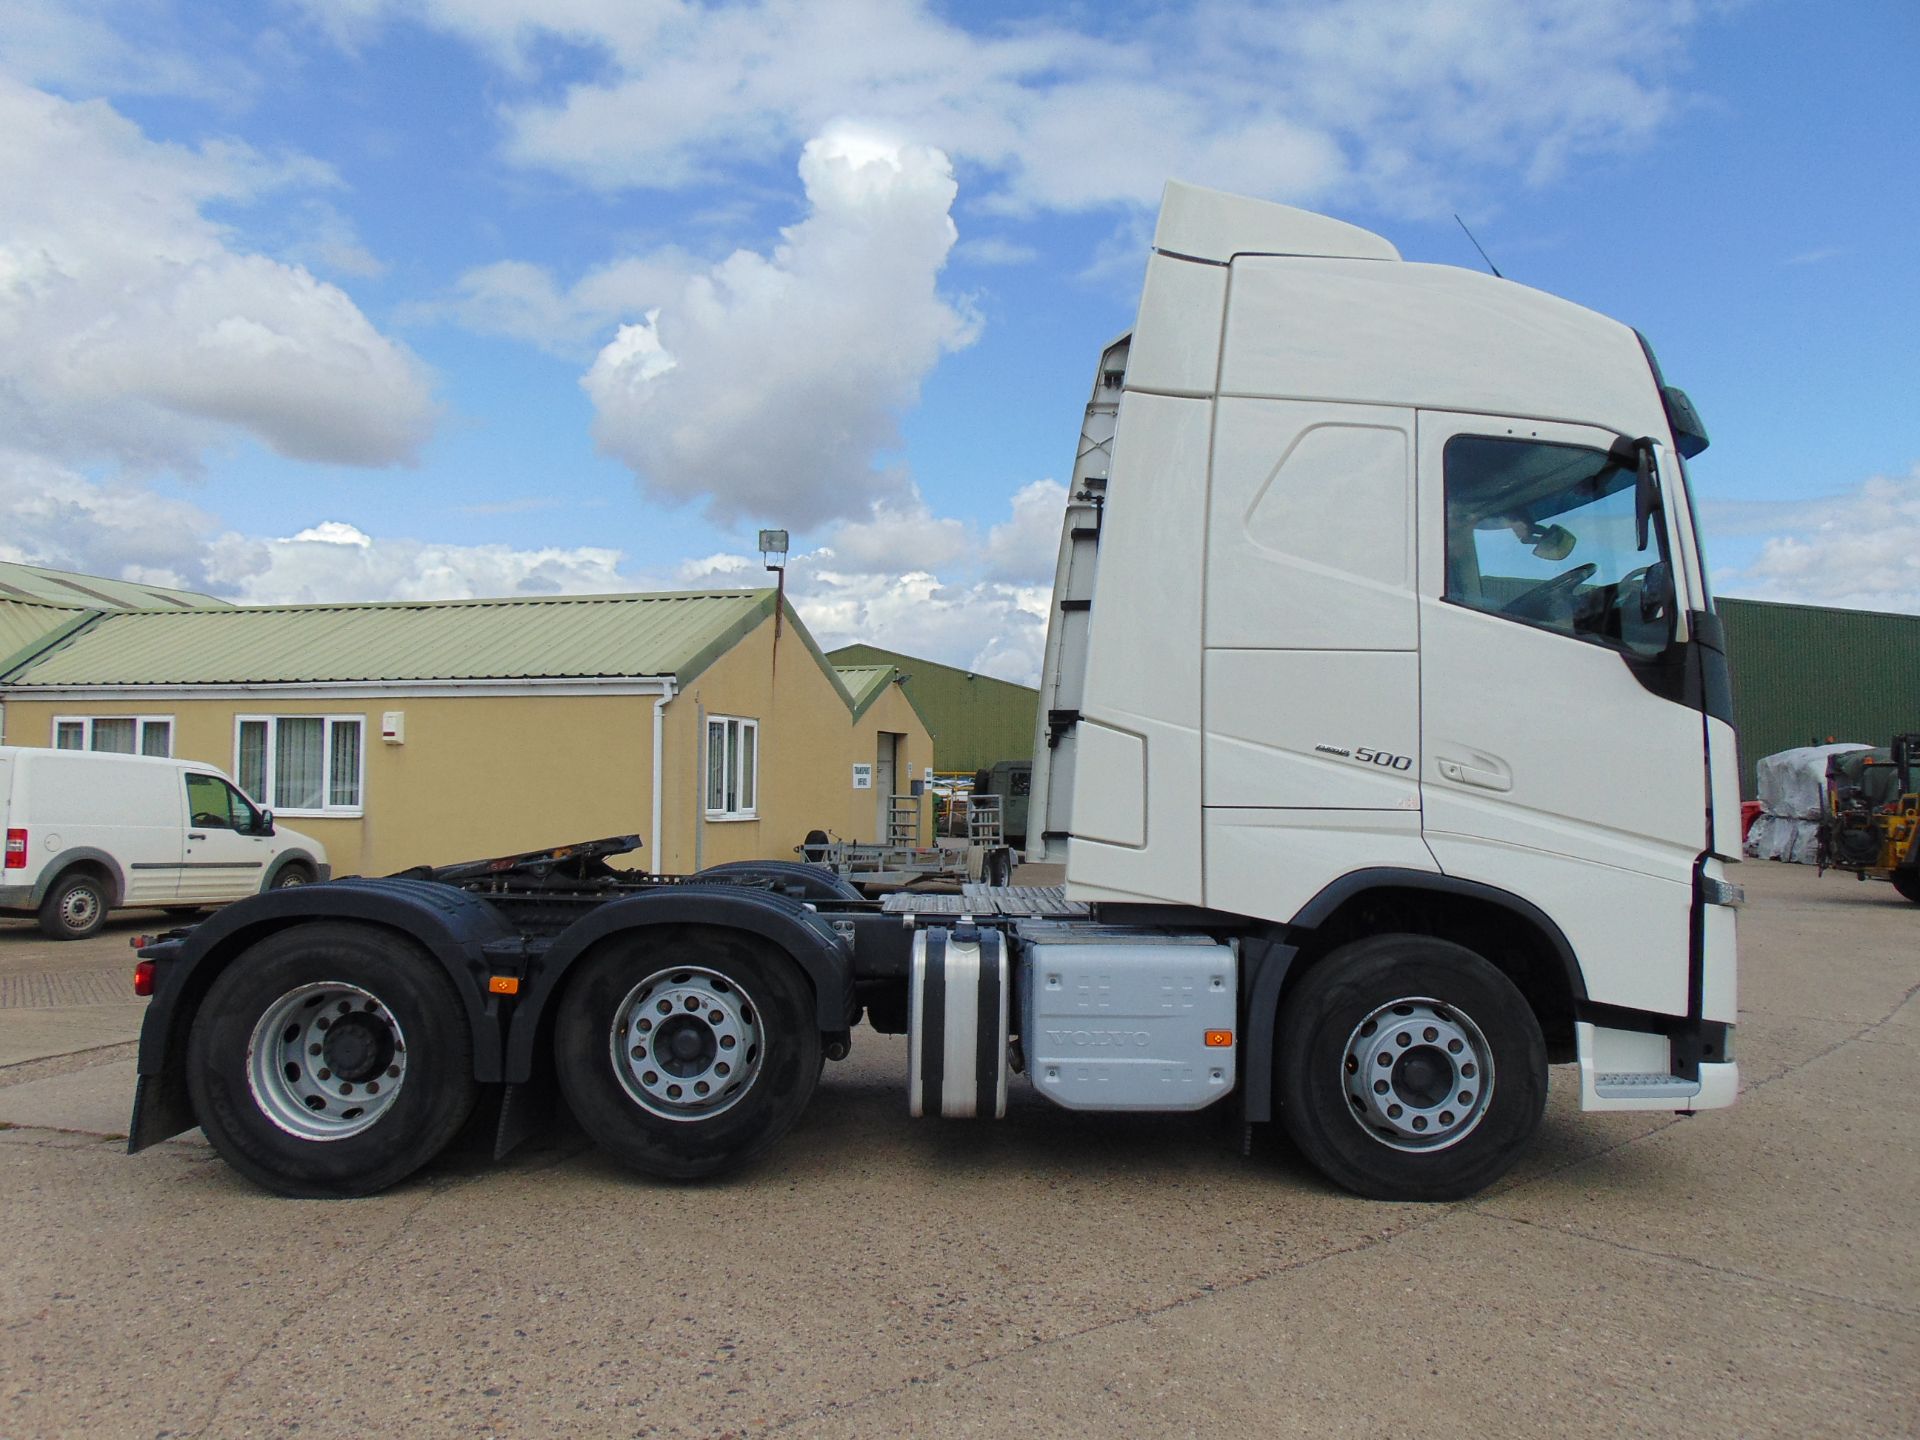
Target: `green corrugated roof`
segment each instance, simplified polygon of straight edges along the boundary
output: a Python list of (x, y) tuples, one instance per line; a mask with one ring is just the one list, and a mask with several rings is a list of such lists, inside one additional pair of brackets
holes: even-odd
[(174, 588), (66, 572), (46, 567), (0, 561), (0, 600), (25, 600), (109, 610), (227, 607), (232, 603), (213, 596)]
[(0, 598), (0, 676), (50, 645), (64, 634), (98, 615), (98, 611), (70, 606), (62, 606)]
[(896, 667), (890, 665), (868, 666), (833, 665), (832, 669), (838, 675), (849, 696), (856, 720), (864, 713), (885, 690), (897, 673)]
[(774, 591), (762, 589), (658, 594), (236, 608), (109, 614), (6, 679), (6, 688), (17, 696), (54, 686), (268, 684), (672, 676), (685, 685), (772, 612)]
[(902, 673), (902, 688), (931, 733), (936, 767), (947, 771), (976, 770), (1003, 760), (1031, 758), (1038, 698), (1038, 690), (868, 645), (860, 644), (839, 647), (829, 659), (844, 668), (884, 666)]

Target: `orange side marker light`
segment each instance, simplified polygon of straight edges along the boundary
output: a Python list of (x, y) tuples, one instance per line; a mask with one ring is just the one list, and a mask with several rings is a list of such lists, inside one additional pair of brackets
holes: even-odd
[(520, 987), (520, 981), (518, 977), (507, 975), (494, 975), (489, 978), (488, 988), (491, 993), (503, 995), (517, 995)]
[(1233, 1032), (1229, 1030), (1210, 1030), (1205, 1032), (1205, 1045), (1209, 1048), (1230, 1048), (1233, 1044)]

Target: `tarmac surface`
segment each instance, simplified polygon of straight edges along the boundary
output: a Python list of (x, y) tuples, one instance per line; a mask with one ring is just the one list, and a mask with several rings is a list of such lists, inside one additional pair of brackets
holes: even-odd
[(1573, 1071), (1561, 1068), (1533, 1151), (1503, 1183), (1471, 1202), (1431, 1207), (1364, 1202), (1329, 1187), (1275, 1134), (1242, 1160), (1236, 1130), (1216, 1117), (1098, 1117), (1057, 1111), (1019, 1081), (1005, 1122), (909, 1122), (902, 1040), (862, 1031), (784, 1145), (748, 1175), (691, 1189), (655, 1185), (617, 1170), (570, 1129), (553, 1129), (499, 1165), (459, 1155), (382, 1197), (352, 1202), (291, 1202), (254, 1190), (192, 1134), (130, 1158), (123, 1151), (141, 1006), (130, 994), (127, 938), (160, 918), (133, 912), (87, 943), (45, 942), (27, 921), (0, 922), (0, 1437), (97, 1436), (1188, 1435), (1911, 1435), (1920, 1430), (1920, 910), (1882, 885), (1762, 861), (1742, 867), (1741, 1103), (1710, 1115), (1579, 1115)]

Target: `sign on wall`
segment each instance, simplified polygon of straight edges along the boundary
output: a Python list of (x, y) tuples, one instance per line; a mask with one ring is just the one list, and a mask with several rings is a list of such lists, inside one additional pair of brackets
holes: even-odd
[(854, 763), (852, 767), (852, 788), (856, 790), (867, 790), (872, 788), (873, 766), (869, 763)]

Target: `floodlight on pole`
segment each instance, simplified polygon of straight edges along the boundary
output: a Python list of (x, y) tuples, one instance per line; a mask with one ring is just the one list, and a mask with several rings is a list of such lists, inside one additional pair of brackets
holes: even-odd
[(770, 571), (783, 572), (789, 551), (789, 531), (782, 529), (761, 529), (758, 538), (765, 568)]
[(781, 632), (784, 607), (784, 575), (790, 542), (789, 532), (784, 529), (763, 529), (757, 534), (765, 568), (778, 576), (774, 621), (773, 664), (777, 673), (777, 650)]

